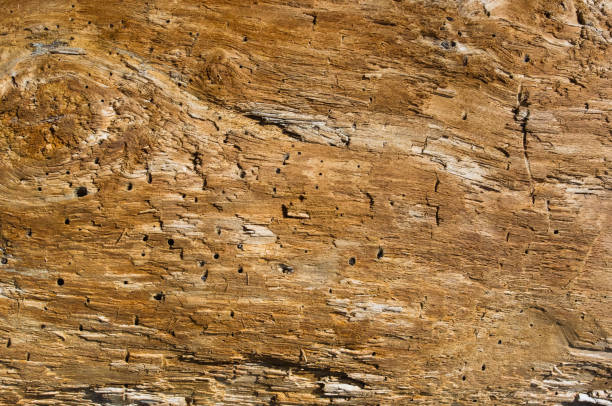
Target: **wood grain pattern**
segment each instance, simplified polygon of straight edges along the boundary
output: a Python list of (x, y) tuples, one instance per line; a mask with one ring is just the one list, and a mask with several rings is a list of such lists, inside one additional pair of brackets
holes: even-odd
[(8, 405), (399, 404), (593, 404), (612, 405), (611, 163), (612, 119), (612, 6), (605, 0), (439, 0), (357, 0), (64, 1), (0, 0), (0, 369), (0, 403)]

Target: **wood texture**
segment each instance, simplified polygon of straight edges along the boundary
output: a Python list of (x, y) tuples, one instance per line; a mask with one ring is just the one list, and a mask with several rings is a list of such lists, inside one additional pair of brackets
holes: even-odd
[(361, 0), (59, 1), (0, 0), (0, 403), (8, 405), (403, 404), (612, 404), (611, 177), (612, 106), (611, 53), (612, 4), (603, 0), (467, 0), (463, 1)]

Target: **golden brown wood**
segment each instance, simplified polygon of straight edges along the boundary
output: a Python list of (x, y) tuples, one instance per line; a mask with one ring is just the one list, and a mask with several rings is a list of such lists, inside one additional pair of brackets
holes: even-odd
[(390, 404), (612, 404), (610, 171), (612, 131), (611, 33), (612, 7), (606, 0), (466, 0), (462, 1), (364, 0), (56, 1), (0, 0), (0, 404), (12, 405)]

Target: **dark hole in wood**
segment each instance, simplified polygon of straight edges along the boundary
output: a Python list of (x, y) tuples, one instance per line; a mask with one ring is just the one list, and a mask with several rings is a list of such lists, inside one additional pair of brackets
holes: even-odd
[(76, 189), (76, 193), (77, 197), (83, 197), (87, 195), (88, 193), (87, 187), (81, 186)]

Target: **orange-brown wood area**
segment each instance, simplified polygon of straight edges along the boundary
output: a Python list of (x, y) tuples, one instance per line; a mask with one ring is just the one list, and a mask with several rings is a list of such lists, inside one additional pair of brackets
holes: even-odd
[(64, 1), (0, 0), (0, 405), (328, 405), (475, 404), (612, 405), (611, 147), (612, 141), (612, 4), (603, 0), (439, 0), (238, 0)]

